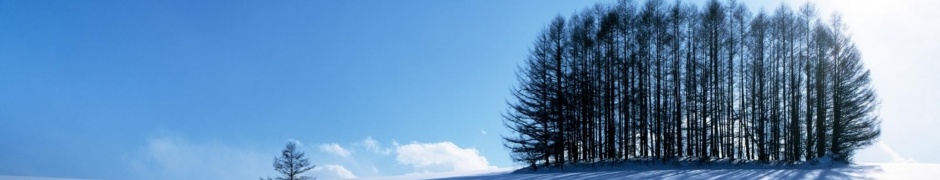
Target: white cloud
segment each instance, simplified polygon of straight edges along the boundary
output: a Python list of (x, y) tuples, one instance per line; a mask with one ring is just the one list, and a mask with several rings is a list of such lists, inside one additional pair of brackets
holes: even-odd
[(320, 151), (323, 152), (332, 153), (342, 157), (347, 157), (351, 155), (351, 152), (345, 149), (341, 146), (339, 144), (333, 143), (330, 143), (326, 144), (321, 144), (319, 147)]
[(894, 163), (916, 163), (915, 159), (905, 158), (901, 156), (895, 151), (887, 145), (882, 142), (877, 142), (876, 145), (878, 148), (887, 153)]
[(432, 172), (455, 171), (475, 170), (495, 168), (495, 166), (490, 166), (486, 158), (481, 155), (475, 148), (461, 148), (449, 141), (434, 143), (420, 143), (414, 142), (410, 144), (403, 145), (396, 148), (397, 155), (396, 159), (399, 163), (412, 166), (419, 172)]
[(357, 178), (357, 176), (350, 171), (344, 167), (340, 165), (328, 164), (324, 164), (326, 165), (319, 165), (312, 170), (312, 171), (317, 172), (325, 172), (323, 173), (317, 173), (317, 178), (338, 178), (342, 179)]
[(487, 131), (483, 130), (481, 130), (481, 134), (486, 135), (487, 133)]
[(271, 158), (268, 154), (260, 153), (247, 149), (233, 147), (217, 143), (194, 143), (178, 136), (165, 136), (150, 139), (139, 150), (123, 155), (129, 169), (137, 175), (134, 179), (239, 179), (272, 175)]

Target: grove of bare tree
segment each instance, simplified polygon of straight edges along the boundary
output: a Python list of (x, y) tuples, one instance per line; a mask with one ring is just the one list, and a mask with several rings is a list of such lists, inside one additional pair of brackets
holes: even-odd
[(700, 7), (689, 3), (649, 0), (640, 4), (624, 0), (613, 4), (599, 4), (567, 17), (555, 17), (538, 35), (527, 58), (517, 74), (520, 84), (513, 89), (508, 111), (503, 114), (505, 125), (515, 133), (503, 137), (505, 146), (510, 149), (513, 160), (531, 167), (631, 160), (725, 159), (791, 163), (812, 160), (827, 155), (844, 162), (850, 162), (855, 151), (874, 142), (880, 134), (879, 119), (875, 111), (878, 104), (876, 94), (870, 83), (870, 74), (839, 15), (834, 15), (826, 22), (820, 19), (813, 5), (808, 4), (795, 8), (782, 5), (769, 12), (752, 12), (739, 2), (708, 1)]

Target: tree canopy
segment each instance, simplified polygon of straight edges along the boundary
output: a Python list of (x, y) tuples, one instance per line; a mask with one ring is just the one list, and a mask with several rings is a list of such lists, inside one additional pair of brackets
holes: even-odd
[(793, 162), (808, 161), (827, 155), (848, 163), (855, 151), (874, 142), (880, 134), (877, 97), (870, 83), (870, 75), (838, 14), (828, 22), (821, 21), (812, 3), (795, 8), (783, 4), (770, 12), (752, 12), (739, 2), (710, 0), (700, 7), (689, 3), (649, 0), (642, 3), (627, 1), (593, 6), (568, 17), (555, 17), (538, 35), (517, 75), (520, 84), (513, 89), (508, 111), (503, 114), (504, 124), (515, 133), (502, 137), (514, 161), (532, 166), (636, 160), (674, 160), (682, 158), (748, 160), (763, 162)]

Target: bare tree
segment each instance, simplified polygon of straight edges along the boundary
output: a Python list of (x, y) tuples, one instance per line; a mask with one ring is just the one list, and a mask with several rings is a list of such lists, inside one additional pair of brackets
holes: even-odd
[[(306, 176), (302, 175), (303, 173), (313, 169), (316, 165), (311, 165), (308, 159), (304, 156), (304, 152), (300, 151), (296, 149), (296, 143), (292, 141), (287, 144), (285, 148), (282, 152), (280, 156), (275, 156), (273, 166), (281, 175), (281, 177), (277, 177), (273, 179), (280, 180), (308, 180), (315, 179), (314, 177)], [(273, 180), (269, 176), (268, 180)]]

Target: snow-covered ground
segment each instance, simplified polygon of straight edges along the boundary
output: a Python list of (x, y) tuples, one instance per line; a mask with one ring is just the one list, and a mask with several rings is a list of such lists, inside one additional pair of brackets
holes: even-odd
[(915, 163), (911, 164), (888, 163), (884, 164), (860, 164), (838, 167), (770, 167), (766, 166), (752, 167), (709, 166), (699, 167), (680, 167), (652, 166), (648, 167), (641, 165), (630, 167), (605, 167), (583, 168), (575, 170), (556, 170), (532, 172), (519, 172), (513, 173), (513, 168), (507, 168), (460, 172), (421, 174), (415, 174), (400, 176), (369, 178), (363, 179), (445, 179), (452, 180), (475, 179), (510, 180), (519, 179), (569, 179), (573, 180), (586, 179), (730, 179), (940, 179), (940, 164), (931, 164)]
[[(393, 180), (434, 179), (453, 180), (476, 179), (499, 180), (534, 179), (552, 179), (579, 180), (602, 179), (711, 179), (719, 180), (732, 179), (904, 179), (940, 179), (940, 164), (914, 163), (883, 163), (881, 164), (861, 164), (838, 167), (826, 167), (792, 166), (786, 167), (764, 166), (745, 166), (741, 167), (725, 166), (681, 167), (639, 165), (633, 166), (610, 166), (592, 167), (562, 170), (554, 170), (531, 172), (513, 172), (516, 168), (505, 168), (455, 172), (413, 174), (398, 176), (360, 178), (364, 179)], [(76, 179), (14, 176), (0, 176), (0, 180), (78, 180)]]

